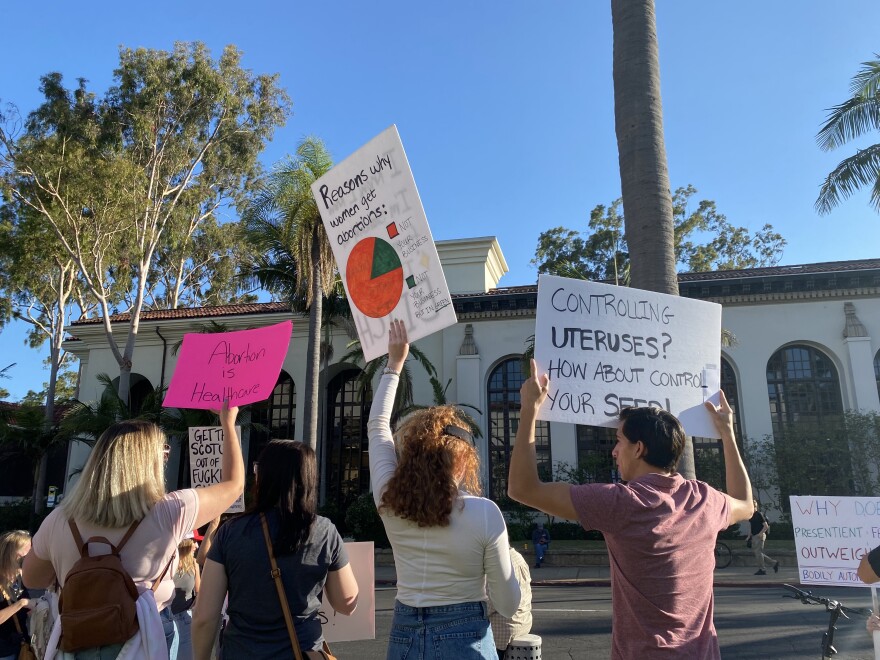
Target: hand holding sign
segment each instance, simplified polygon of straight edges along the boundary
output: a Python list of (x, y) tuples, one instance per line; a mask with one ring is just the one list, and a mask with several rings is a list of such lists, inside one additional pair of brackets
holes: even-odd
[[(734, 438), (734, 430), (733, 421), (734, 417), (732, 408), (727, 401), (723, 391), (718, 392), (720, 404), (718, 406), (710, 399), (703, 404), (709, 412), (713, 423), (720, 437), (725, 440)], [(713, 395), (712, 399), (717, 398)]]
[(549, 376), (545, 373), (539, 377), (537, 363), (533, 357), (531, 360), (531, 376), (523, 382), (520, 392), (521, 400), (521, 408), (527, 408), (537, 411), (540, 407), (546, 398), (549, 390)]

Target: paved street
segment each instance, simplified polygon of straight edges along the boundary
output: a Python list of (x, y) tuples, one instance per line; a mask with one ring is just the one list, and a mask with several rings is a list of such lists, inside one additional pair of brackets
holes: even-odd
[[(784, 597), (780, 579), (773, 578), (755, 587), (751, 569), (716, 572), (716, 621), (723, 658), (798, 660), (821, 657), (820, 646), (822, 635), (828, 624), (828, 616), (823, 607), (803, 605), (800, 601)], [(611, 608), (610, 587), (597, 580), (533, 587), (533, 632), (543, 637), (543, 658), (608, 658), (610, 654)], [(394, 587), (378, 586), (377, 591), (377, 640), (333, 644), (333, 651), (343, 659), (373, 660), (384, 658), (395, 593)], [(835, 637), (839, 660), (873, 660), (873, 644), (864, 627), (864, 619), (840, 619)], [(866, 589), (814, 588), (814, 594), (840, 600), (849, 607), (870, 607), (870, 592)]]

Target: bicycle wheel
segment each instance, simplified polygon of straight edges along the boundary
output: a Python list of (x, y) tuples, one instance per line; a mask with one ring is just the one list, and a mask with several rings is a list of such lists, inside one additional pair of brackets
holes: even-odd
[(716, 541), (715, 549), (714, 552), (717, 569), (723, 569), (730, 565), (732, 561), (732, 551), (724, 542)]

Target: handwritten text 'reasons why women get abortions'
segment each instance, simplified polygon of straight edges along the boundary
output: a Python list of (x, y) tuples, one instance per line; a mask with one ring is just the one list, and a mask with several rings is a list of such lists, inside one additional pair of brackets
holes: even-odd
[(541, 419), (605, 426), (615, 425), (621, 408), (628, 406), (658, 406), (676, 414), (691, 434), (712, 437), (716, 435), (707, 416), (694, 409), (719, 389), (721, 311), (719, 305), (634, 289), (545, 275), (541, 275), (539, 285), (535, 353), (540, 372), (549, 374), (550, 390), (539, 414)]

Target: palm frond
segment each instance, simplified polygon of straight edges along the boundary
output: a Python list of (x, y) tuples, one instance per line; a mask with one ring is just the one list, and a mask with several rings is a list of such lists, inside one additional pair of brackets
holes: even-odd
[(825, 123), (817, 135), (817, 142), (822, 151), (831, 151), (854, 139), (871, 131), (880, 129), (880, 97), (876, 95), (869, 97), (857, 96), (831, 108)]
[(867, 185), (874, 187), (871, 197), (871, 204), (875, 209), (880, 210), (880, 197), (877, 193), (877, 183), (880, 178), (880, 144), (875, 144), (865, 149), (857, 151), (855, 155), (845, 159), (830, 173), (822, 185), (815, 206), (818, 212), (823, 215), (828, 213), (843, 200), (849, 197), (860, 188)]

